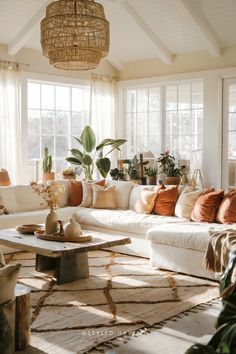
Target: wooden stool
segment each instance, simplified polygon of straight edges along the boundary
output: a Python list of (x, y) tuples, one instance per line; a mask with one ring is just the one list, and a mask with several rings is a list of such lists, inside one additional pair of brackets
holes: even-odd
[(15, 315), (15, 350), (22, 350), (26, 348), (30, 343), (30, 326), (31, 318), (30, 299), (30, 295), (31, 289), (24, 285), (20, 284), (16, 284), (15, 291), (15, 310), (16, 308)]

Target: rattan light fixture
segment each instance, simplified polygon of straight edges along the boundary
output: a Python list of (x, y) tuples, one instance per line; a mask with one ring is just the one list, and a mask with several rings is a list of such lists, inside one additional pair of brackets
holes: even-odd
[(49, 58), (50, 64), (57, 68), (67, 70), (84, 70), (95, 69), (98, 65), (101, 59), (107, 55), (109, 50), (109, 22), (106, 20), (103, 6), (93, 0), (59, 0), (53, 2), (47, 6), (46, 12), (46, 16), (41, 22), (41, 44), (44, 55)]

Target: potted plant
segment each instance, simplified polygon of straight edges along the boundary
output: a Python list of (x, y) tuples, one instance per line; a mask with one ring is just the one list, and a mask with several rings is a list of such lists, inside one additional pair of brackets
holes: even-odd
[(160, 163), (160, 168), (162, 168), (162, 170), (158, 173), (163, 173), (165, 176), (164, 183), (168, 185), (178, 185), (180, 182), (185, 166), (177, 166), (175, 161), (175, 157), (170, 155), (168, 150), (165, 152), (160, 154), (160, 156), (157, 161)]
[(117, 168), (112, 169), (110, 171), (110, 175), (112, 178), (112, 180), (116, 180), (125, 181), (125, 173), (121, 168), (120, 170)]
[[(70, 149), (72, 156), (65, 159), (72, 164), (80, 166), (84, 173), (87, 180), (92, 180), (94, 172), (97, 169), (104, 179), (106, 178), (111, 166), (111, 161), (107, 156), (113, 151), (120, 148), (126, 141), (125, 139), (114, 139), (108, 138), (103, 140), (96, 146), (96, 138), (94, 132), (90, 126), (86, 126), (83, 130), (81, 134), (80, 138), (75, 138), (80, 145), (81, 149)], [(104, 155), (104, 147), (110, 147), (109, 151)]]
[(156, 185), (157, 174), (158, 172), (157, 168), (150, 166), (148, 167), (144, 167), (145, 174), (147, 179), (147, 185)]
[(44, 183), (49, 180), (54, 180), (55, 178), (55, 172), (52, 172), (52, 156), (50, 155), (47, 147), (45, 147), (44, 151), (43, 168), (43, 181)]
[(69, 167), (70, 168), (67, 168), (62, 171), (62, 175), (63, 179), (75, 179), (76, 177), (75, 171), (74, 169)]

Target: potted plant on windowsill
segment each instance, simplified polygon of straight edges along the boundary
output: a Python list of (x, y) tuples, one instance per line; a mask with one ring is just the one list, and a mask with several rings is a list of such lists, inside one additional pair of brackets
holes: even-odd
[(144, 169), (147, 181), (147, 185), (156, 185), (157, 175), (158, 171), (157, 168), (150, 166), (148, 167), (144, 167)]
[[(113, 150), (119, 150), (120, 146), (124, 144), (127, 141), (124, 139), (113, 139), (109, 138), (102, 140), (96, 147), (96, 138), (94, 132), (90, 126), (86, 126), (82, 132), (80, 138), (75, 138), (80, 145), (81, 149), (70, 149), (72, 157), (67, 157), (66, 161), (78, 166), (80, 166), (84, 173), (86, 180), (92, 180), (94, 172), (98, 170), (102, 177), (105, 178), (109, 172), (111, 167), (111, 160), (107, 157)], [(104, 150), (105, 146), (109, 148), (108, 152), (104, 154)]]
[(180, 182), (185, 166), (177, 166), (175, 161), (175, 157), (170, 155), (168, 150), (165, 152), (160, 154), (160, 156), (157, 161), (160, 163), (160, 167), (162, 170), (158, 173), (163, 173), (165, 176), (164, 183), (168, 185), (178, 185)]
[(75, 179), (76, 177), (75, 170), (71, 168), (67, 168), (62, 171), (62, 175), (63, 179)]
[(55, 172), (52, 172), (52, 156), (50, 155), (47, 147), (45, 147), (44, 151), (43, 168), (43, 181), (44, 183), (49, 180), (54, 180), (55, 178)]

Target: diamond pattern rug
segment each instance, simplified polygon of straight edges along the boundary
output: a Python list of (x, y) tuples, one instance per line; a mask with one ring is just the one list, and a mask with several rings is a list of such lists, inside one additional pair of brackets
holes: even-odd
[(122, 337), (146, 326), (152, 326), (192, 308), (200, 304), (206, 303), (218, 297), (218, 283), (211, 281), (166, 271), (161, 271), (150, 267), (147, 259), (114, 253), (106, 251), (89, 252), (90, 278), (61, 285), (57, 285), (52, 277), (35, 271), (34, 267), (35, 261), (35, 255), (28, 253), (18, 253), (9, 256), (8, 263), (22, 263), (19, 282), (31, 287), (32, 321), (31, 330), (32, 334), (31, 341), (31, 346), (21, 353), (47, 353), (52, 354), (85, 353), (95, 348), (99, 349), (102, 342), (109, 347), (113, 338)]

